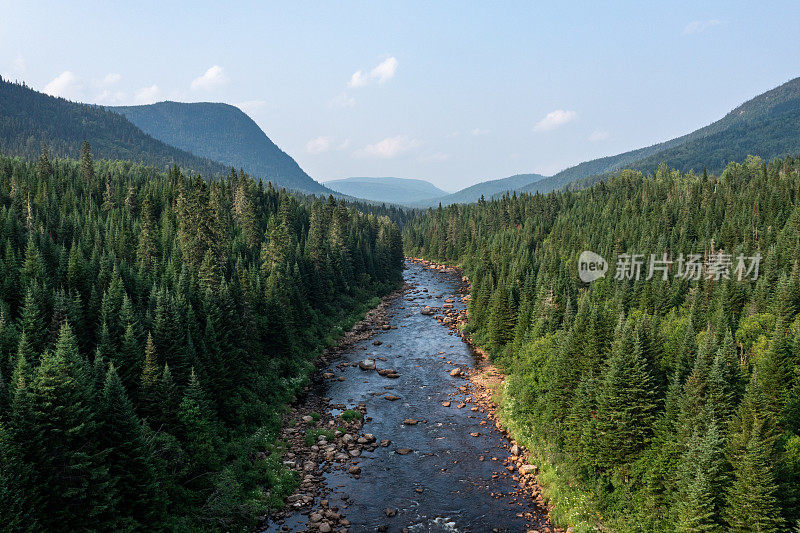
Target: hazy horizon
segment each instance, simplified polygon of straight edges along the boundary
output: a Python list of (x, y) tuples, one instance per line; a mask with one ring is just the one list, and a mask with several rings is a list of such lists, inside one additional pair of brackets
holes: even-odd
[[(57, 3), (9, 5), (0, 27), (0, 74), (41, 91), (79, 101), (107, 105), (131, 105), (167, 100), (224, 102), (240, 107), (318, 182), (357, 176), (390, 176), (424, 179), (449, 192), (479, 182), (524, 173), (553, 174), (574, 164), (671, 139), (713, 122), (744, 101), (796, 77), (800, 54), (794, 35), (800, 14), (789, 2), (771, 2), (771, 10), (760, 6), (684, 3), (666, 6), (627, 4), (617, 11), (597, 6), (535, 6), (524, 2), (500, 5), (348, 3), (343, 7), (325, 3), (313, 7), (252, 4), (232, 7), (200, 2), (189, 10), (164, 4), (110, 5), (89, 2), (80, 11)], [(92, 31), (75, 31), (89, 12), (93, 21)]]

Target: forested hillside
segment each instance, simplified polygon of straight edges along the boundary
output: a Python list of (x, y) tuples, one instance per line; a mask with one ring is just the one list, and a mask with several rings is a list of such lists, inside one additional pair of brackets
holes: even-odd
[(383, 294), (400, 284), (402, 263), (400, 231), (388, 218), (362, 214), (340, 202), (299, 199), (240, 173), (210, 183), (172, 169), (165, 173), (125, 161), (93, 161), (87, 145), (80, 161), (50, 159), (44, 151), (36, 164), (0, 157), (0, 513), (4, 530), (66, 531), (251, 529), (258, 517), (292, 490), (297, 480), (282, 464), (280, 445), (275, 442), (282, 406), (306, 384), (314, 356)]
[[(519, 196), (429, 211), (405, 227), (404, 242), (408, 254), (462, 265), (472, 282), (468, 329), (476, 343), (487, 348), (493, 359), (508, 371), (504, 410), (549, 468), (542, 464), (556, 499), (554, 514), (566, 523), (598, 524), (620, 531), (788, 531), (800, 526), (800, 176), (800, 160), (790, 157), (765, 164), (758, 157), (727, 166), (720, 176), (685, 174), (662, 167), (651, 176), (625, 170), (608, 181), (581, 191)], [(577, 259), (585, 249), (606, 257), (612, 268), (606, 276), (589, 284), (579, 281)], [(729, 270), (704, 270), (696, 280), (680, 271), (679, 254), (700, 254), (700, 264), (720, 256), (730, 259)], [(617, 279), (615, 266), (627, 254), (644, 254), (641, 279)], [(739, 253), (750, 257), (762, 254), (757, 279), (748, 271), (741, 281), (735, 270)], [(660, 271), (647, 280), (649, 253), (662, 260), (664, 253), (675, 262), (664, 280)]]
[(238, 108), (229, 104), (201, 102), (197, 103), (187, 103), (166, 101), (148, 105), (117, 107), (110, 108), (126, 117), (143, 131), (168, 144), (201, 156), (224, 163), (237, 169), (242, 168), (256, 179), (270, 181), (279, 186), (308, 193), (328, 194), (332, 191), (315, 181), (302, 170), (293, 158), (276, 146), (250, 117)]
[(564, 170), (548, 178), (521, 188), (520, 192), (547, 192), (569, 186), (582, 187), (609, 177), (609, 173), (625, 168), (650, 173), (655, 172), (662, 163), (684, 172), (702, 172), (704, 168), (711, 172), (720, 173), (730, 161), (741, 161), (749, 155), (756, 155), (768, 160), (800, 151), (800, 78), (795, 78), (744, 103), (713, 123), (683, 136), (647, 147), (582, 163)]
[(43, 144), (48, 145), (52, 156), (71, 157), (78, 153), (84, 140), (89, 141), (97, 158), (127, 160), (150, 165), (165, 171), (172, 164), (209, 176), (224, 176), (229, 168), (217, 162), (197, 156), (164, 143), (144, 133), (122, 115), (107, 110), (102, 107), (78, 103), (40, 93), (24, 85), (9, 82), (0, 78), (0, 153), (7, 155), (16, 155), (35, 161)]

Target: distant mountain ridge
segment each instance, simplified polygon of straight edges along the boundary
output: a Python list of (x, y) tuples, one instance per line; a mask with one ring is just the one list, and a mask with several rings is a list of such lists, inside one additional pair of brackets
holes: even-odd
[(600, 179), (608, 173), (627, 168), (653, 173), (661, 163), (685, 172), (690, 170), (720, 172), (730, 161), (742, 161), (749, 155), (757, 155), (767, 160), (777, 157), (800, 152), (800, 76), (753, 98), (736, 108), (717, 121), (686, 135), (651, 146), (585, 162), (562, 171), (548, 178), (521, 188), (520, 192), (546, 192), (570, 185), (577, 186), (587, 185)]
[(445, 195), (448, 193), (425, 180), (420, 179), (387, 177), (353, 177), (327, 181), (322, 184), (340, 193), (372, 201), (399, 204), (407, 204)]
[(328, 195), (333, 192), (314, 180), (304, 172), (293, 158), (280, 149), (248, 115), (235, 106), (222, 103), (185, 103), (166, 101), (147, 105), (112, 107), (110, 109), (124, 116), (146, 133), (166, 143), (186, 151), (238, 168), (242, 168), (254, 178), (272, 182), (276, 185), (307, 193)]
[(165, 170), (170, 164), (198, 172), (206, 176), (223, 175), (229, 170), (222, 164), (171, 146), (146, 134), (123, 116), (94, 105), (79, 103), (41, 93), (23, 84), (12, 83), (0, 78), (0, 153), (21, 156), (28, 159), (37, 158), (43, 145), (47, 145), (52, 156), (78, 158), (83, 140), (88, 141), (96, 158), (130, 160)]
[(486, 200), (490, 199), (494, 196), (513, 191), (547, 178), (539, 174), (519, 174), (509, 177), (481, 182), (453, 193), (423, 201), (414, 203), (413, 207), (434, 207), (441, 203), (443, 205), (448, 205), (456, 203), (473, 203), (478, 201), (483, 196)]

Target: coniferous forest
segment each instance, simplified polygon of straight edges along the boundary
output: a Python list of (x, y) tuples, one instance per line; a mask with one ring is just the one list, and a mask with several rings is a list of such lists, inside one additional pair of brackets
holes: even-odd
[[(542, 462), (541, 478), (556, 500), (553, 515), (561, 522), (626, 531), (794, 531), (800, 524), (800, 185), (800, 160), (790, 157), (766, 163), (752, 156), (742, 164), (732, 163), (719, 175), (683, 174), (663, 166), (651, 176), (627, 170), (586, 190), (515, 196), (432, 210), (412, 221), (403, 231), (406, 254), (462, 265), (471, 281), (468, 331), (475, 343), (487, 349), (494, 360), (509, 373), (504, 394), (504, 415)], [(646, 279), (646, 262), (640, 281), (610, 274), (587, 285), (578, 278), (578, 256), (583, 250), (595, 251), (614, 265), (622, 254), (697, 254), (707, 258), (722, 253), (735, 257), (729, 275), (701, 275), (697, 280), (678, 276), (676, 271)], [(757, 279), (735, 277), (736, 255), (763, 255)]]
[(0, 157), (0, 381), (0, 516), (5, 530), (191, 530), (252, 528), (258, 518), (293, 490), (297, 478), (282, 464), (276, 440), (282, 406), (306, 385), (314, 357), (378, 299), (400, 284), (403, 255), (399, 227), (387, 217), (363, 214), (340, 202), (294, 196), (231, 170), (227, 179), (209, 182), (172, 168), (166, 173), (125, 161), (93, 161), (90, 146), (84, 144), (80, 160), (51, 159), (45, 148), (37, 162)]

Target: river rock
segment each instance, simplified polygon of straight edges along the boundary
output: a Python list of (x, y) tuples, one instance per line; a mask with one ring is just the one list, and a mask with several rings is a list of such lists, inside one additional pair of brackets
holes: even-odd
[(415, 425), (419, 422), (415, 419), (408, 418), (410, 419), (405, 419), (403, 422), (403, 424), (408, 425)]
[(459, 368), (455, 368), (450, 371), (450, 375), (454, 377), (458, 377), (461, 376), (462, 372), (463, 371)]
[(392, 395), (388, 395), (384, 396), (385, 399), (391, 401), (395, 401), (400, 399), (400, 397)]
[(511, 449), (511, 455), (518, 456), (520, 455), (520, 447), (516, 444), (514, 444)]
[(527, 464), (519, 467), (519, 472), (524, 475), (528, 475), (532, 474), (536, 472), (537, 468), (535, 465), (531, 465)]
[(400, 455), (406, 455), (412, 453), (413, 450), (412, 450), (408, 448), (399, 448), (395, 451)]
[(375, 361), (372, 359), (366, 359), (358, 363), (359, 368), (362, 370), (374, 370), (375, 368)]
[(358, 466), (352, 465), (348, 470), (349, 473), (353, 475), (360, 475), (361, 473), (361, 468)]

